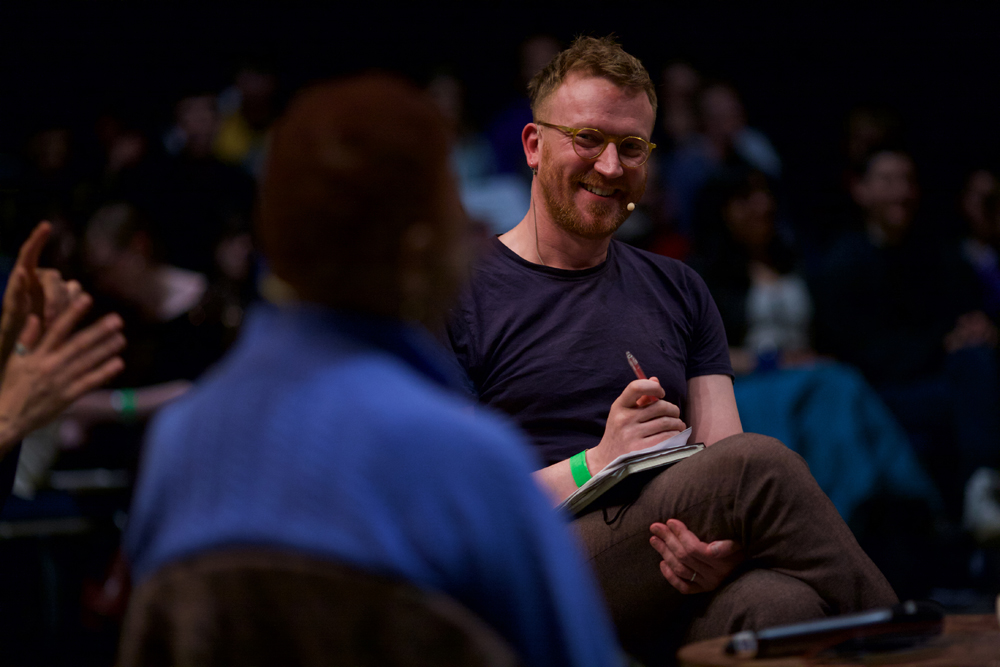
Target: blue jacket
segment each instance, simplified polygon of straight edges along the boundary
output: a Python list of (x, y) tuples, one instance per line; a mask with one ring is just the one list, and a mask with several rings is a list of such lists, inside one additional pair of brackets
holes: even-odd
[(424, 332), (397, 322), (344, 314), (312, 306), (260, 306), (251, 314), (234, 349), (184, 397), (161, 412), (149, 430), (124, 543), (138, 581), (170, 562), (212, 548), (241, 545), (285, 547), (351, 564), (450, 594), (500, 631), (528, 665), (606, 665), (619, 663), (619, 651), (595, 584), (569, 534), (569, 530), (529, 476), (536, 465), (519, 435), (503, 420), (477, 410), (451, 390), (434, 344)]

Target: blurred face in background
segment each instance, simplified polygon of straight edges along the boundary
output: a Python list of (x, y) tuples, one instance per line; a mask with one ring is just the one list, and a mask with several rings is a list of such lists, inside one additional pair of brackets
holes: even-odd
[(729, 146), (736, 134), (740, 132), (746, 125), (746, 118), (742, 102), (736, 92), (727, 85), (715, 85), (707, 88), (703, 93), (701, 105), (705, 133), (712, 143), (718, 146)]
[(867, 170), (861, 179), (854, 184), (852, 192), (855, 201), (865, 212), (869, 224), (877, 228), (890, 243), (900, 240), (909, 228), (917, 208), (919, 196), (915, 176), (915, 169), (911, 158), (903, 153), (886, 151), (876, 154), (869, 162)]
[(136, 301), (138, 295), (145, 290), (151, 277), (147, 269), (150, 263), (149, 237), (143, 232), (126, 230), (134, 210), (126, 203), (112, 203), (101, 207), (91, 217), (84, 232), (82, 247), (85, 266), (93, 281), (95, 287), (103, 293), (128, 301)]
[(536, 35), (526, 40), (520, 47), (520, 72), (522, 79), (525, 83), (529, 81), (551, 61), (560, 51), (560, 44), (554, 37), (547, 35)]
[(726, 204), (723, 214), (727, 226), (734, 239), (741, 245), (752, 250), (766, 248), (771, 241), (774, 233), (775, 200), (765, 183), (754, 184), (753, 189), (745, 195), (735, 197)]
[(997, 236), (996, 220), (990, 219), (987, 202), (996, 192), (998, 185), (996, 178), (989, 171), (979, 170), (970, 175), (963, 191), (960, 203), (962, 212), (968, 223), (971, 236), (985, 243), (995, 242)]
[(69, 130), (64, 128), (52, 128), (41, 131), (32, 138), (29, 152), (34, 163), (38, 170), (45, 173), (55, 172), (63, 169), (68, 165), (71, 151), (70, 144), (71, 139)]
[(201, 95), (184, 98), (178, 103), (176, 109), (177, 126), (183, 131), (186, 140), (184, 148), (185, 152), (196, 157), (203, 157), (209, 155), (218, 128), (219, 120), (216, 99), (213, 95)]
[(271, 120), (274, 98), (277, 87), (277, 79), (273, 74), (251, 68), (244, 68), (237, 74), (235, 83), (241, 94), (241, 110), (244, 117), (252, 127), (262, 129)]
[(682, 63), (676, 63), (667, 67), (663, 74), (662, 120), (665, 131), (676, 141), (681, 141), (696, 132), (698, 121), (696, 109), (696, 99), (701, 83), (699, 74), (689, 65)]
[(454, 76), (447, 74), (441, 74), (433, 78), (427, 86), (427, 91), (446, 119), (453, 132), (457, 134), (461, 127), (464, 112), (463, 105), (464, 92), (461, 82)]

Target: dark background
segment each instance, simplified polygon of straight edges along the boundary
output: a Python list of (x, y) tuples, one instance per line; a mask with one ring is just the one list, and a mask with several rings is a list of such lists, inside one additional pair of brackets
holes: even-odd
[(315, 4), (61, 3), (0, 5), (0, 154), (18, 154), (28, 133), (45, 122), (69, 122), (87, 130), (98, 112), (109, 107), (132, 113), (157, 134), (168, 126), (173, 102), (184, 93), (225, 88), (239, 64), (248, 60), (272, 64), (287, 94), (311, 79), (372, 67), (390, 68), (422, 81), (443, 66), (459, 76), (468, 87), (470, 117), (481, 126), (519, 92), (516, 46), (531, 34), (548, 33), (567, 43), (574, 35), (616, 33), (627, 50), (641, 58), (657, 82), (664, 63), (685, 58), (707, 75), (731, 80), (744, 97), (751, 124), (767, 133), (784, 159), (786, 192), (795, 214), (803, 224), (821, 213), (840, 180), (843, 125), (848, 110), (861, 103), (886, 105), (902, 114), (906, 138), (920, 168), (926, 213), (950, 217), (961, 182), (969, 168), (1000, 163), (1000, 60), (997, 56), (1000, 7), (902, 3), (781, 9), (707, 4), (687, 8), (667, 3), (576, 3), (455, 8), (437, 4), (368, 2)]
[[(784, 160), (783, 198), (799, 229), (821, 224), (842, 201), (844, 124), (849, 110), (864, 103), (892, 108), (903, 118), (905, 139), (918, 164), (926, 216), (944, 225), (953, 223), (956, 198), (968, 170), (1000, 166), (1000, 7), (905, 3), (785, 8), (698, 4), (584, 2), (459, 8), (417, 2), (405, 6), (363, 0), (349, 4), (241, 3), (38, 2), (17, 4), (0, 0), (0, 196), (20, 164), (26, 141), (37, 130), (59, 124), (74, 129), (74, 153), (87, 154), (97, 116), (108, 110), (125, 116), (156, 140), (172, 125), (173, 105), (181, 96), (226, 88), (242, 63), (267, 64), (277, 72), (284, 99), (310, 80), (371, 68), (396, 70), (422, 83), (442, 68), (458, 76), (467, 86), (469, 119), (480, 128), (524, 91), (518, 76), (518, 46), (528, 36), (550, 33), (566, 45), (576, 34), (617, 34), (626, 50), (642, 59), (658, 83), (664, 64), (681, 58), (709, 77), (730, 80), (743, 96), (751, 125), (767, 134)], [(66, 537), (38, 555), (34, 543), (15, 543), (5, 558), (26, 568), (9, 567), (0, 583), (1, 637), (60, 637), (47, 654), (28, 641), (13, 647), (8, 639), (0, 663), (42, 664), (51, 655), (66, 656), (65, 664), (105, 663), (114, 650), (115, 630), (92, 619), (80, 619), (79, 592), (66, 586), (64, 604), (26, 606), (38, 598), (39, 581), (50, 582), (57, 562), (70, 572), (59, 575), (74, 583), (105, 563), (90, 563), (78, 542)], [(902, 545), (888, 557), (922, 568), (927, 554)], [(36, 619), (51, 608), (67, 615), (39, 629)], [(912, 514), (900, 510), (885, 519), (885, 524), (907, 526)], [(932, 580), (964, 569), (964, 562), (925, 575)], [(96, 538), (115, 544), (117, 528)], [(0, 252), (11, 252), (17, 245), (9, 242)]]

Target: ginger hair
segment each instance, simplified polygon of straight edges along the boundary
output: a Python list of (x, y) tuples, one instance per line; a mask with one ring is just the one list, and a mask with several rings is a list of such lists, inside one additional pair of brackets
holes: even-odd
[(646, 69), (638, 59), (624, 51), (613, 36), (601, 37), (580, 36), (576, 38), (570, 47), (562, 51), (545, 66), (528, 84), (528, 92), (533, 115), (537, 121), (539, 110), (547, 99), (564, 81), (571, 72), (580, 72), (608, 79), (623, 89), (645, 92), (650, 101), (655, 116), (657, 105), (655, 87)]

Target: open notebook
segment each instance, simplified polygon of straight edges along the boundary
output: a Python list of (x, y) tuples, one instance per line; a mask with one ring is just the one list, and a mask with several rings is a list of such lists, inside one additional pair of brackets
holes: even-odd
[(674, 436), (648, 448), (628, 453), (618, 457), (568, 497), (559, 505), (559, 509), (567, 511), (575, 516), (580, 514), (596, 500), (618, 484), (630, 476), (640, 472), (667, 467), (705, 448), (701, 443), (687, 444), (692, 430), (688, 428)]

